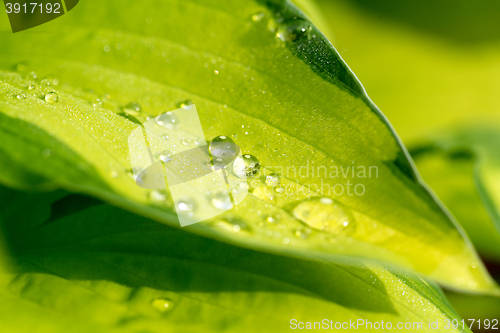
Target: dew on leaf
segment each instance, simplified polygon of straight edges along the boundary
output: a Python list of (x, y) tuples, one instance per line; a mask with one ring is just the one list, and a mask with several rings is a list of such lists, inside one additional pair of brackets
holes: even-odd
[(182, 139), (181, 137), (181, 143), (186, 146), (187, 146), (191, 145), (192, 141), (191, 139), (187, 137), (183, 137)]
[(156, 118), (159, 125), (164, 127), (170, 130), (174, 130), (178, 128), (180, 123), (179, 124), (179, 119), (177, 115), (170, 111), (163, 114)]
[(193, 102), (190, 100), (186, 100), (184, 101), (183, 101), (177, 104), (179, 108), (185, 108), (185, 109), (191, 106), (192, 104), (193, 106)]
[(203, 145), (201, 144), (205, 141), (200, 138), (195, 138), (193, 141), (193, 143), (197, 146)]
[(225, 135), (221, 135), (216, 137), (210, 142), (209, 147), (210, 152), (214, 157), (223, 158), (231, 158), (235, 156), (239, 151), (237, 146), (232, 139)]
[(261, 12), (260, 12), (258, 13), (257, 13), (252, 16), (252, 20), (255, 22), (260, 22), (265, 17), (265, 13)]
[(142, 108), (140, 104), (136, 102), (132, 102), (123, 107), (123, 111), (126, 113), (135, 117), (140, 115), (142, 111)]
[(352, 214), (347, 207), (336, 201), (330, 198), (314, 198), (301, 201), (293, 210), (294, 217), (303, 222), (314, 229), (323, 231), (335, 235), (351, 235), (355, 230), (355, 223)]
[(161, 202), (165, 201), (166, 199), (166, 195), (162, 192), (158, 190), (154, 190), (149, 193), (149, 196), (152, 201)]
[(260, 163), (258, 159), (254, 156), (249, 154), (245, 154), (236, 158), (233, 164), (233, 170), (236, 176), (240, 178), (244, 178), (253, 176), (259, 171), (260, 167)]
[(36, 88), (35, 84), (31, 84), (28, 86), (28, 90), (34, 90)]
[(151, 301), (151, 306), (157, 311), (161, 313), (163, 313), (167, 312), (171, 310), (173, 306), (173, 302), (169, 299), (163, 298), (156, 298)]
[(196, 208), (196, 205), (194, 201), (190, 199), (186, 198), (177, 202), (177, 209), (181, 211), (182, 212), (188, 213), (192, 213)]
[(45, 95), (45, 101), (51, 104), (54, 104), (59, 101), (58, 100), (59, 98), (57, 93), (55, 92), (49, 92), (49, 93)]
[(100, 99), (96, 99), (92, 102), (92, 106), (95, 108), (99, 108), (103, 105), (103, 101)]
[(287, 42), (292, 42), (306, 35), (310, 32), (312, 28), (309, 22), (300, 18), (295, 18), (282, 22), (277, 30), (276, 36), (281, 40)]
[(274, 173), (273, 174), (267, 175), (265, 181), (266, 185), (271, 186), (269, 187), (274, 187), (280, 184), (280, 179), (278, 175)]
[(216, 208), (222, 210), (226, 210), (230, 209), (234, 206), (233, 205), (228, 195), (224, 193), (221, 192), (211, 196), (210, 199), (211, 204)]
[(172, 153), (170, 151), (166, 150), (167, 151), (163, 151), (159, 156), (159, 158), (162, 162), (166, 163), (170, 161), (171, 161), (171, 159)]
[(25, 93), (21, 93), (17, 95), (17, 97), (16, 95), (17, 99), (22, 100), (27, 98), (27, 95)]

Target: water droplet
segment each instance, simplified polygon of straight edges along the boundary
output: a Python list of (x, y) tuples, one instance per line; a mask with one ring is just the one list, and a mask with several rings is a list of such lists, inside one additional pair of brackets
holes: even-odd
[(233, 231), (238, 232), (242, 229), (241, 228), (239, 225), (234, 225), (233, 227)]
[(178, 128), (179, 124), (179, 120), (178, 116), (174, 113), (170, 111), (158, 116), (157, 118), (157, 122), (159, 125), (164, 127), (170, 130), (174, 130)]
[(210, 142), (209, 147), (210, 152), (214, 157), (223, 158), (231, 158), (237, 155), (239, 151), (237, 146), (232, 139), (225, 135), (221, 135), (216, 137)]
[(201, 144), (205, 141), (200, 138), (195, 138), (193, 142), (196, 146), (198, 146), (203, 145)]
[(111, 170), (110, 176), (113, 178), (118, 178), (119, 176), (119, 172), (115, 170), (113, 170), (112, 172)]
[(47, 149), (43, 149), (42, 152), (42, 156), (46, 158), (50, 157), (54, 154), (53, 153), (50, 149), (46, 148)]
[(22, 72), (26, 71), (27, 67), (26, 63), (22, 63), (24, 62), (17, 64), (16, 66), (16, 70), (20, 72)]
[(283, 238), (282, 243), (285, 244), (285, 245), (290, 243), (290, 239), (288, 238)]
[(149, 193), (149, 196), (151, 200), (159, 202), (162, 202), (166, 200), (166, 195), (160, 191), (158, 190), (154, 190)]
[(48, 86), (47, 87), (51, 85), (51, 83), (48, 79), (44, 79), (40, 81), (40, 85), (44, 86)]
[(57, 86), (59, 84), (59, 80), (57, 79), (53, 79), (52, 84)]
[(103, 101), (100, 99), (96, 99), (92, 102), (92, 106), (95, 108), (99, 108), (103, 105)]
[(34, 90), (36, 88), (35, 84), (31, 84), (28, 86), (28, 90)]
[(301, 239), (305, 239), (309, 236), (308, 235), (303, 229), (296, 229), (294, 234), (296, 235), (294, 236), (301, 238)]
[(21, 93), (17, 95), (17, 97), (16, 95), (17, 99), (22, 100), (27, 98), (27, 95), (25, 93)]
[(169, 299), (163, 298), (156, 298), (158, 299), (153, 299), (151, 302), (151, 306), (157, 311), (163, 313), (167, 312), (171, 310), (173, 306), (173, 302)]
[(274, 187), (280, 184), (280, 179), (278, 175), (274, 173), (273, 174), (267, 175), (265, 181), (266, 185), (273, 187)]
[(190, 100), (186, 100), (184, 101), (183, 101), (177, 104), (178, 106), (178, 107), (186, 109), (190, 107), (194, 103)]
[(111, 48), (109, 45), (105, 45), (104, 47), (104, 51), (106, 52), (110, 52)]
[(310, 32), (312, 28), (309, 22), (300, 18), (294, 18), (283, 22), (279, 27), (276, 35), (280, 40), (285, 41), (291, 42), (296, 40), (306, 35)]
[(196, 206), (195, 202), (190, 199), (186, 199), (188, 198), (181, 200), (177, 203), (177, 209), (181, 211), (182, 212), (188, 213), (192, 213), (196, 208)]
[(268, 215), (265, 219), (268, 223), (274, 223), (278, 222), (278, 218), (276, 216), (272, 215)]
[(33, 71), (29, 73), (28, 76), (30, 78), (36, 80), (38, 76), (37, 75), (34, 71)]
[(182, 137), (184, 138), (181, 138), (181, 143), (186, 146), (192, 145), (191, 144), (192, 142), (190, 138), (186, 137)]
[(58, 98), (59, 98), (57, 93), (53, 92), (49, 92), (49, 93), (45, 95), (45, 101), (51, 104), (56, 104), (54, 103), (58, 102)]
[(166, 134), (161, 137), (163, 140), (168, 140), (171, 138)]
[(247, 191), (248, 191), (249, 186), (248, 185), (246, 182), (246, 181), (242, 182), (239, 182), (234, 185), (233, 184), (232, 191), (235, 193), (241, 193)]
[(214, 74), (217, 75), (219, 74), (218, 70), (214, 70)]
[(226, 210), (230, 209), (234, 206), (233, 205), (228, 195), (229, 194), (222, 193), (222, 192), (216, 194), (212, 196), (210, 200), (213, 206), (218, 209), (222, 210)]
[(163, 151), (159, 156), (159, 158), (162, 162), (167, 163), (172, 160), (171, 159), (172, 153), (170, 151), (166, 150), (167, 151)]
[(123, 111), (126, 113), (135, 117), (140, 115), (142, 111), (142, 108), (140, 104), (136, 102), (132, 102), (123, 107)]
[(279, 187), (275, 187), (274, 190), (277, 194), (281, 194), (285, 192), (285, 189), (283, 187), (277, 186)]
[(336, 201), (329, 198), (312, 198), (300, 202), (293, 210), (294, 217), (315, 229), (327, 232), (336, 235), (347, 235), (351, 234), (355, 231), (354, 218), (348, 208)]
[(259, 22), (265, 17), (265, 13), (261, 12), (260, 12), (258, 13), (257, 13), (252, 16), (252, 20), (256, 22)]
[(237, 158), (236, 158), (233, 164), (233, 170), (236, 175), (241, 178), (251, 177), (257, 173), (260, 169), (260, 163), (258, 159), (254, 156), (249, 154), (245, 154)]

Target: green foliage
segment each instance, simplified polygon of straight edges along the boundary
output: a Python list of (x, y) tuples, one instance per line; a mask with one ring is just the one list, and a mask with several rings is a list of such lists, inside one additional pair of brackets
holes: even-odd
[(395, 328), (398, 322), (422, 322), (423, 332), (464, 332), (460, 330), (428, 330), (428, 322), (460, 319), (436, 287), (411, 274), (392, 269), (385, 269), (378, 264), (347, 261), (340, 258), (330, 262), (283, 257), (239, 248), (163, 225), (84, 196), (57, 192), (50, 194), (28, 194), (0, 188), (0, 198), (8, 208), (0, 212), (11, 255), (12, 268), (0, 277), (0, 329), (4, 332), (135, 332), (139, 331), (156, 332), (174, 331), (191, 332), (285, 332), (290, 330), (290, 320), (320, 322), (326, 318), (341, 322), (362, 319), (372, 322), (391, 322)]
[(433, 189), (454, 214), (463, 226), (483, 257), (492, 261), (500, 262), (500, 191), (498, 185), (500, 181), (500, 155), (497, 150), (500, 145), (500, 137), (495, 127), (482, 126), (477, 128), (462, 129), (446, 136), (442, 136), (433, 140), (433, 144), (412, 149), (412, 155), (424, 179)]
[[(3, 182), (11, 186), (47, 188), (61, 187), (73, 191), (82, 191), (126, 209), (174, 226), (178, 224), (168, 192), (160, 195), (168, 200), (155, 200), (151, 192), (137, 187), (131, 177), (127, 146), (128, 135), (138, 124), (123, 115), (123, 106), (134, 101), (142, 105), (143, 113), (135, 118), (141, 121), (177, 107), (188, 99), (197, 105), (207, 140), (221, 134), (232, 136), (243, 151), (259, 157), (263, 172), (251, 180), (252, 194), (233, 211), (213, 220), (184, 229), (247, 248), (317, 260), (332, 260), (338, 254), (376, 259), (414, 269), (450, 287), (475, 292), (498, 293), (497, 289), (460, 229), (422, 185), (415, 175), (404, 149), (381, 113), (366, 96), (360, 84), (320, 32), (291, 4), (281, 1), (267, 3), (223, 1), (177, 2), (152, 0), (147, 2), (125, 1), (108, 2), (97, 12), (93, 1), (82, 2), (69, 14), (26, 33), (3, 36), (1, 42), (0, 104)], [(344, 179), (319, 174), (288, 174), (289, 167), (299, 170), (313, 165), (326, 168), (377, 167), (377, 177), (363, 178), (347, 173)], [(366, 189), (365, 195), (323, 193), (334, 205), (325, 206), (318, 199), (326, 184), (331, 187), (348, 181), (362, 183)], [(271, 172), (281, 173), (281, 185), (292, 193), (279, 194), (262, 180)], [(53, 91), (57, 94), (57, 100), (46, 97)], [(342, 227), (346, 215), (349, 227)], [(17, 73), (5, 71), (17, 68)]]

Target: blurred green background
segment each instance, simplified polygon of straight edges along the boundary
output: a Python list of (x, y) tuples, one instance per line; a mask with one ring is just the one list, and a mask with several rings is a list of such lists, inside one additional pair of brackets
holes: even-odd
[[(304, 0), (295, 0), (331, 41), (346, 62), (363, 84), (369, 96), (387, 117), (411, 153), (422, 176), (465, 228), (495, 278), (500, 281), (500, 240), (498, 215), (500, 183), (498, 162), (500, 155), (500, 28), (498, 18), (500, 11), (500, 1), (492, 0), (442, 0), (438, 1), (424, 0), (316, 0), (312, 3)], [(492, 319), (500, 316), (500, 300), (496, 298), (465, 296), (448, 293), (449, 300), (465, 319)], [(482, 332), (475, 325), (474, 332)]]

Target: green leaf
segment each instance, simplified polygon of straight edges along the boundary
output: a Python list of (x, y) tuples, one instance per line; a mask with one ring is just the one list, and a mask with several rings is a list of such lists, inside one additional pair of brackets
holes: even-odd
[(482, 257), (495, 261), (500, 262), (500, 157), (498, 150), (500, 143), (500, 137), (498, 129), (487, 126), (457, 130), (447, 134), (440, 134), (433, 144), (420, 146), (411, 150), (412, 155), (425, 181), (435, 190), (437, 194), (450, 209), (467, 232)]
[[(421, 184), (413, 169), (404, 149), (385, 118), (365, 94), (363, 88), (322, 34), (288, 1), (245, 2), (210, 0), (196, 2), (154, 1), (140, 2), (119, 0), (97, 5), (95, 1), (84, 1), (67, 15), (24, 33), (1, 36), (0, 75), (0, 137), (3, 169), (11, 169), (0, 176), (4, 183), (26, 188), (31, 182), (26, 175), (37, 178), (34, 185), (43, 189), (56, 185), (72, 191), (82, 191), (129, 210), (174, 226), (179, 226), (168, 192), (158, 194), (138, 187), (131, 176), (127, 140), (137, 123), (123, 116), (123, 106), (135, 101), (142, 105), (143, 111), (135, 121), (162, 114), (189, 100), (196, 104), (207, 140), (219, 135), (232, 136), (243, 151), (257, 156), (263, 171), (250, 180), (252, 194), (233, 210), (211, 221), (200, 223), (184, 229), (244, 247), (315, 260), (331, 260), (338, 254), (376, 259), (413, 269), (453, 288), (474, 292), (498, 293), (497, 287), (482, 265), (470, 266), (480, 261), (461, 230)], [(279, 194), (263, 180), (272, 172), (280, 172), (281, 186), (289, 191)], [(353, 186), (357, 184), (366, 190), (363, 195), (353, 195)], [(345, 188), (342, 194), (332, 192), (338, 184)], [(92, 106), (96, 98), (104, 100), (103, 106)], [(334, 200), (318, 200), (320, 195)], [(6, 71), (17, 67), (18, 73)], [(39, 79), (33, 80), (33, 70)]]
[(119, 332), (160, 332), (180, 330), (184, 332), (241, 332), (243, 326), (246, 332), (289, 332), (292, 318), (302, 322), (321, 322), (325, 319), (340, 323), (360, 320), (390, 323), (395, 327), (399, 322), (422, 323), (423, 332), (465, 332), (461, 330), (428, 330), (429, 322), (461, 319), (449, 305), (439, 289), (415, 276), (372, 263), (348, 262), (339, 259), (331, 262), (306, 260), (267, 254), (232, 246), (163, 225), (84, 196), (59, 193), (33, 195), (2, 189), (0, 198), (11, 208), (0, 212), (14, 265), (10, 272), (2, 275), (0, 294), (0, 327), (3, 332), (45, 331), (56, 332)]

